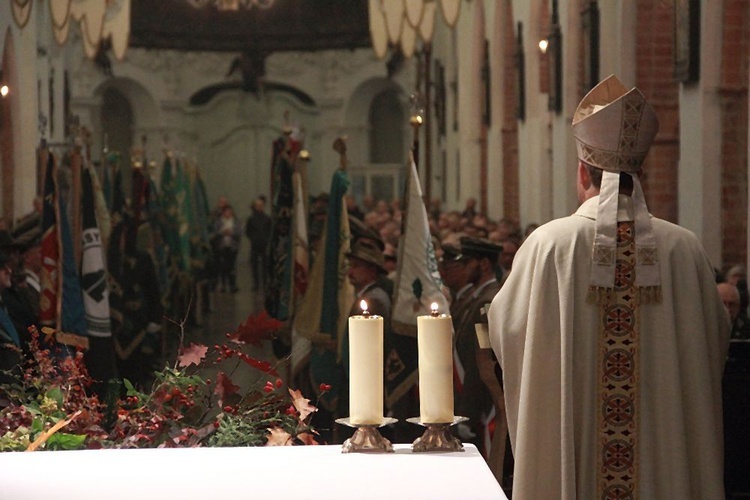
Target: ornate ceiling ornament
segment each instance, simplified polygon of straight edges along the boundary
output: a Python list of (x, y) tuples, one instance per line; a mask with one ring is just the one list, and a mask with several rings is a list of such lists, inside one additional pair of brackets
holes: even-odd
[(127, 50), (130, 30), (130, 6), (131, 0), (48, 0), (54, 35), (58, 44), (62, 45), (67, 41), (69, 33), (71, 20), (77, 21), (80, 26), (84, 50), (88, 58), (93, 59), (96, 55), (102, 40), (110, 39), (113, 51), (117, 60), (122, 60)]
[(12, 12), (14, 20), (19, 28), (24, 28), (28, 22), (30, 15), (32, 7), (32, 0), (12, 0)]
[(404, 56), (408, 58), (415, 54), (418, 38), (425, 44), (431, 43), (434, 34), (436, 10), (439, 2), (444, 21), (452, 29), (455, 25), (459, 16), (463, 0), (369, 0), (368, 5), (371, 40), (373, 48), (378, 58), (383, 59), (386, 55), (389, 44), (395, 47), (399, 47)]

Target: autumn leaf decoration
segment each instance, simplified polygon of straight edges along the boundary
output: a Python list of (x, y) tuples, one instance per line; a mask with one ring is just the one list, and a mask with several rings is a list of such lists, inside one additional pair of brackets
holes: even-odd
[(261, 346), (263, 341), (272, 339), (283, 323), (273, 318), (264, 310), (259, 315), (249, 315), (245, 321), (239, 325), (236, 331), (228, 335), (229, 339), (240, 344), (250, 344), (257, 347)]
[(187, 367), (192, 364), (199, 365), (205, 357), (208, 349), (207, 346), (191, 343), (189, 346), (182, 349), (178, 358), (178, 363), (180, 367)]
[(299, 413), (299, 420), (303, 421), (312, 413), (316, 412), (317, 408), (309, 403), (311, 401), (303, 396), (300, 390), (296, 390), (288, 389), (294, 406)]

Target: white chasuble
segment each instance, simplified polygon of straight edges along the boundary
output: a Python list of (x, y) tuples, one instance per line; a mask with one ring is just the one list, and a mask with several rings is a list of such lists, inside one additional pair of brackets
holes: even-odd
[[(661, 303), (645, 301), (625, 290), (633, 278), (625, 265), (616, 272), (620, 292), (592, 301), (589, 292), (592, 252), (598, 202), (597, 196), (586, 201), (572, 216), (550, 222), (537, 229), (520, 248), (514, 260), (513, 269), (489, 310), (490, 341), (502, 367), (509, 431), (515, 460), (513, 492), (514, 500), (622, 498), (679, 499), (723, 499), (723, 454), (721, 378), (729, 340), (729, 320), (716, 290), (713, 269), (694, 234), (668, 222), (651, 217), (660, 263)], [(620, 196), (618, 221), (633, 221), (632, 198)]]

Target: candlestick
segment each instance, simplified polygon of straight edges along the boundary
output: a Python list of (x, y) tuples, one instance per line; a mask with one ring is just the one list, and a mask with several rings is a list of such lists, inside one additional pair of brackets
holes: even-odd
[(451, 423), (454, 419), (453, 377), (452, 338), (453, 330), (451, 317), (446, 315), (438, 315), (435, 307), (433, 315), (425, 315), (417, 317), (419, 374), (420, 418), (423, 423)]
[(411, 418), (407, 419), (408, 422), (424, 426), (426, 428), (422, 436), (416, 439), (412, 444), (412, 452), (460, 452), (464, 451), (463, 445), (460, 440), (453, 435), (450, 431), (450, 427), (459, 423), (467, 421), (468, 417), (460, 417), (456, 416), (451, 423), (427, 423), (423, 422), (418, 418)]
[(363, 309), (363, 315), (349, 317), (350, 383), (350, 422), (355, 425), (380, 425), (383, 421), (383, 317), (375, 315), (364, 314), (367, 310), (365, 302)]

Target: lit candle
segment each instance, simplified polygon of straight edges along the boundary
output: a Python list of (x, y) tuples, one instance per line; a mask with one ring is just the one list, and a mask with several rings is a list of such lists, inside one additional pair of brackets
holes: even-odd
[(436, 304), (432, 303), (432, 314), (419, 316), (417, 320), (419, 371), (420, 415), (422, 423), (452, 423), (454, 418), (452, 339), (453, 333), (452, 320), (449, 315), (439, 315)]
[(365, 300), (361, 301), (362, 315), (349, 317), (349, 335), (350, 413), (350, 422), (355, 425), (380, 425), (383, 421), (383, 317), (369, 314)]

